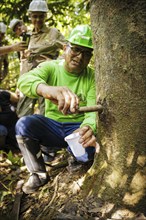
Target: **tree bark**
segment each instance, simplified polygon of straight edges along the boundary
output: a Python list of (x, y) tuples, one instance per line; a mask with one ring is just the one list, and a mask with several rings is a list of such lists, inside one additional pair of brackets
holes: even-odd
[(146, 214), (146, 58), (146, 4), (145, 0), (127, 0), (123, 1), (113, 0), (91, 0), (91, 24), (93, 33), (93, 37), (95, 57), (96, 83), (97, 87), (97, 101), (103, 104), (104, 108), (104, 112), (98, 116), (98, 134), (101, 146), (101, 151), (95, 158), (95, 162), (85, 178), (84, 187), (84, 192), (86, 196), (91, 194), (95, 195), (111, 205), (106, 214), (113, 217), (135, 216), (135, 214), (141, 212)]

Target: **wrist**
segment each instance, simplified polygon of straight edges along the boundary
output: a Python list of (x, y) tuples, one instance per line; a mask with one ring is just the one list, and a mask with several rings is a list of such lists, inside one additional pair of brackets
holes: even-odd
[(41, 83), (37, 86), (37, 93), (39, 96), (46, 97), (46, 92), (45, 92), (47, 88), (47, 95), (48, 93), (48, 88), (49, 86), (45, 84)]

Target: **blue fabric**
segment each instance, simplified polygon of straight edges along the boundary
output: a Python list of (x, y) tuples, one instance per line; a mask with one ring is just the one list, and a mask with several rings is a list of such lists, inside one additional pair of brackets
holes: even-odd
[(0, 136), (7, 136), (8, 132), (6, 127), (2, 125), (0, 125)]
[[(61, 123), (45, 117), (41, 115), (36, 114), (36, 115), (25, 116), (19, 119), (16, 125), (16, 135), (18, 135), (24, 137), (29, 137), (27, 138), (38, 140), (40, 144), (45, 146), (49, 148), (63, 148), (68, 147), (66, 141), (64, 141), (64, 138), (75, 130), (79, 128), (81, 123), (68, 123), (70, 122)], [(88, 154), (88, 157), (94, 156), (95, 148), (93, 147), (89, 147), (85, 149)], [(83, 162), (87, 161), (86, 156), (87, 158), (86, 154), (84, 158), (78, 159)], [(68, 150), (70, 151), (69, 147)]]

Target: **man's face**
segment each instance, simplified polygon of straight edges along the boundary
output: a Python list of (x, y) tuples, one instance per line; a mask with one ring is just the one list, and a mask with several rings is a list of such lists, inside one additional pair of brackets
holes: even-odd
[(92, 52), (93, 50), (89, 48), (71, 44), (69, 44), (64, 46), (65, 54), (65, 68), (68, 72), (73, 73), (77, 73), (77, 74), (82, 72), (84, 68), (86, 68), (89, 63), (92, 56)]
[(34, 26), (35, 29), (41, 29), (45, 22), (46, 14), (47, 13), (39, 12), (31, 12), (30, 17), (31, 21)]
[(18, 37), (22, 35), (22, 33), (27, 31), (27, 27), (21, 22), (19, 22), (15, 25), (14, 30), (15, 33), (17, 37), (18, 35)]

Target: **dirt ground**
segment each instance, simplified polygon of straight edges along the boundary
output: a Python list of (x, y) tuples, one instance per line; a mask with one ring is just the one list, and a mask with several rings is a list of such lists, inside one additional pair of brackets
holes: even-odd
[(45, 186), (41, 187), (39, 191), (30, 195), (23, 194), (21, 190), (21, 186), (24, 180), (28, 179), (28, 173), (22, 161), (20, 153), (14, 156), (10, 155), (10, 156), (3, 155), (0, 160), (1, 172), (0, 182), (1, 184), (0, 189), (1, 203), (0, 207), (1, 207), (0, 219), (10, 219), (10, 218), (23, 220), (28, 219), (35, 220), (72, 219), (90, 219), (90, 217), (99, 217), (100, 213), (94, 210), (95, 206), (94, 198), (88, 198), (88, 202), (80, 198), (79, 194), (82, 188), (82, 184), (87, 168), (75, 172), (71, 172), (67, 170), (68, 162), (67, 163), (68, 154), (63, 150), (59, 152), (53, 161), (46, 165), (47, 171), (50, 176), (50, 180)]
[[(84, 178), (84, 176), (87, 171), (88, 167), (75, 172), (71, 172), (67, 169), (68, 165), (67, 159), (69, 155), (63, 150), (57, 153), (55, 160), (46, 165), (47, 171), (50, 176), (50, 180), (45, 186), (41, 187), (39, 191), (30, 195), (26, 195), (21, 191), (21, 187), (23, 183), (28, 177), (28, 173), (23, 163), (20, 153), (13, 155), (1, 155), (0, 160), (0, 170), (1, 174), (0, 179), (0, 209), (1, 207), (0, 216), (0, 220), (7, 220), (11, 219), (16, 220), (79, 220), (108, 220), (109, 218), (102, 217), (103, 213), (103, 206), (102, 201), (92, 196), (87, 196), (89, 197), (84, 199), (80, 196), (82, 191), (82, 185)], [(141, 213), (136, 219), (142, 220), (146, 219)]]

